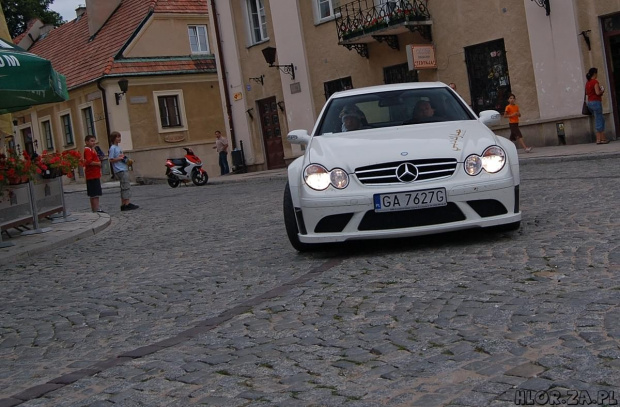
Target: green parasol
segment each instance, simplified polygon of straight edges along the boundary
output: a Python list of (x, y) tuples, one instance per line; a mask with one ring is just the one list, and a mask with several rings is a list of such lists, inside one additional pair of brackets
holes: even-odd
[(12, 44), (0, 39), (0, 114), (8, 113), (26, 109), (34, 105), (64, 101), (69, 99), (66, 84), (65, 77), (54, 70), (50, 61), (28, 52)]

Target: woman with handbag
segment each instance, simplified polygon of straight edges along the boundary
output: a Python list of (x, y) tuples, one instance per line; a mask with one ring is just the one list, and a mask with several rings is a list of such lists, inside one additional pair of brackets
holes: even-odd
[(609, 143), (604, 134), (605, 124), (602, 108), (602, 100), (601, 96), (605, 89), (598, 83), (597, 76), (598, 71), (596, 67), (591, 67), (586, 75), (587, 82), (585, 88), (585, 92), (587, 99), (587, 103), (588, 107), (594, 116), (595, 120), (596, 144), (605, 144)]

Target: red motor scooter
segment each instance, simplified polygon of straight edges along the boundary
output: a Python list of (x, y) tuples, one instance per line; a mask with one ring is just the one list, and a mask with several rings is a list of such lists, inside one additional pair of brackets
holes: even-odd
[(166, 171), (167, 181), (170, 187), (175, 188), (179, 186), (181, 182), (187, 183), (191, 180), (196, 186), (204, 186), (208, 181), (208, 174), (202, 167), (201, 159), (195, 155), (191, 148), (184, 148), (187, 154), (182, 158), (168, 158), (165, 165), (167, 167)]

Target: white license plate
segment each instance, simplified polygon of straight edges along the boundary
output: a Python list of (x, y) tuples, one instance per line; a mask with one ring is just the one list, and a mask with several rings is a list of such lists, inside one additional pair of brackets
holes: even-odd
[(377, 194), (373, 195), (375, 212), (381, 212), (407, 210), (419, 209), (432, 207), (447, 206), (447, 200), (445, 188), (432, 189), (415, 191), (390, 194)]

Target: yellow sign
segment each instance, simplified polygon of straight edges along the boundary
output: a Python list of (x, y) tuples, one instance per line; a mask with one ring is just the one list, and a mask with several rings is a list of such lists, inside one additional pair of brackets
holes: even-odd
[(243, 99), (243, 94), (240, 92), (238, 92), (233, 94), (233, 99), (236, 101)]

